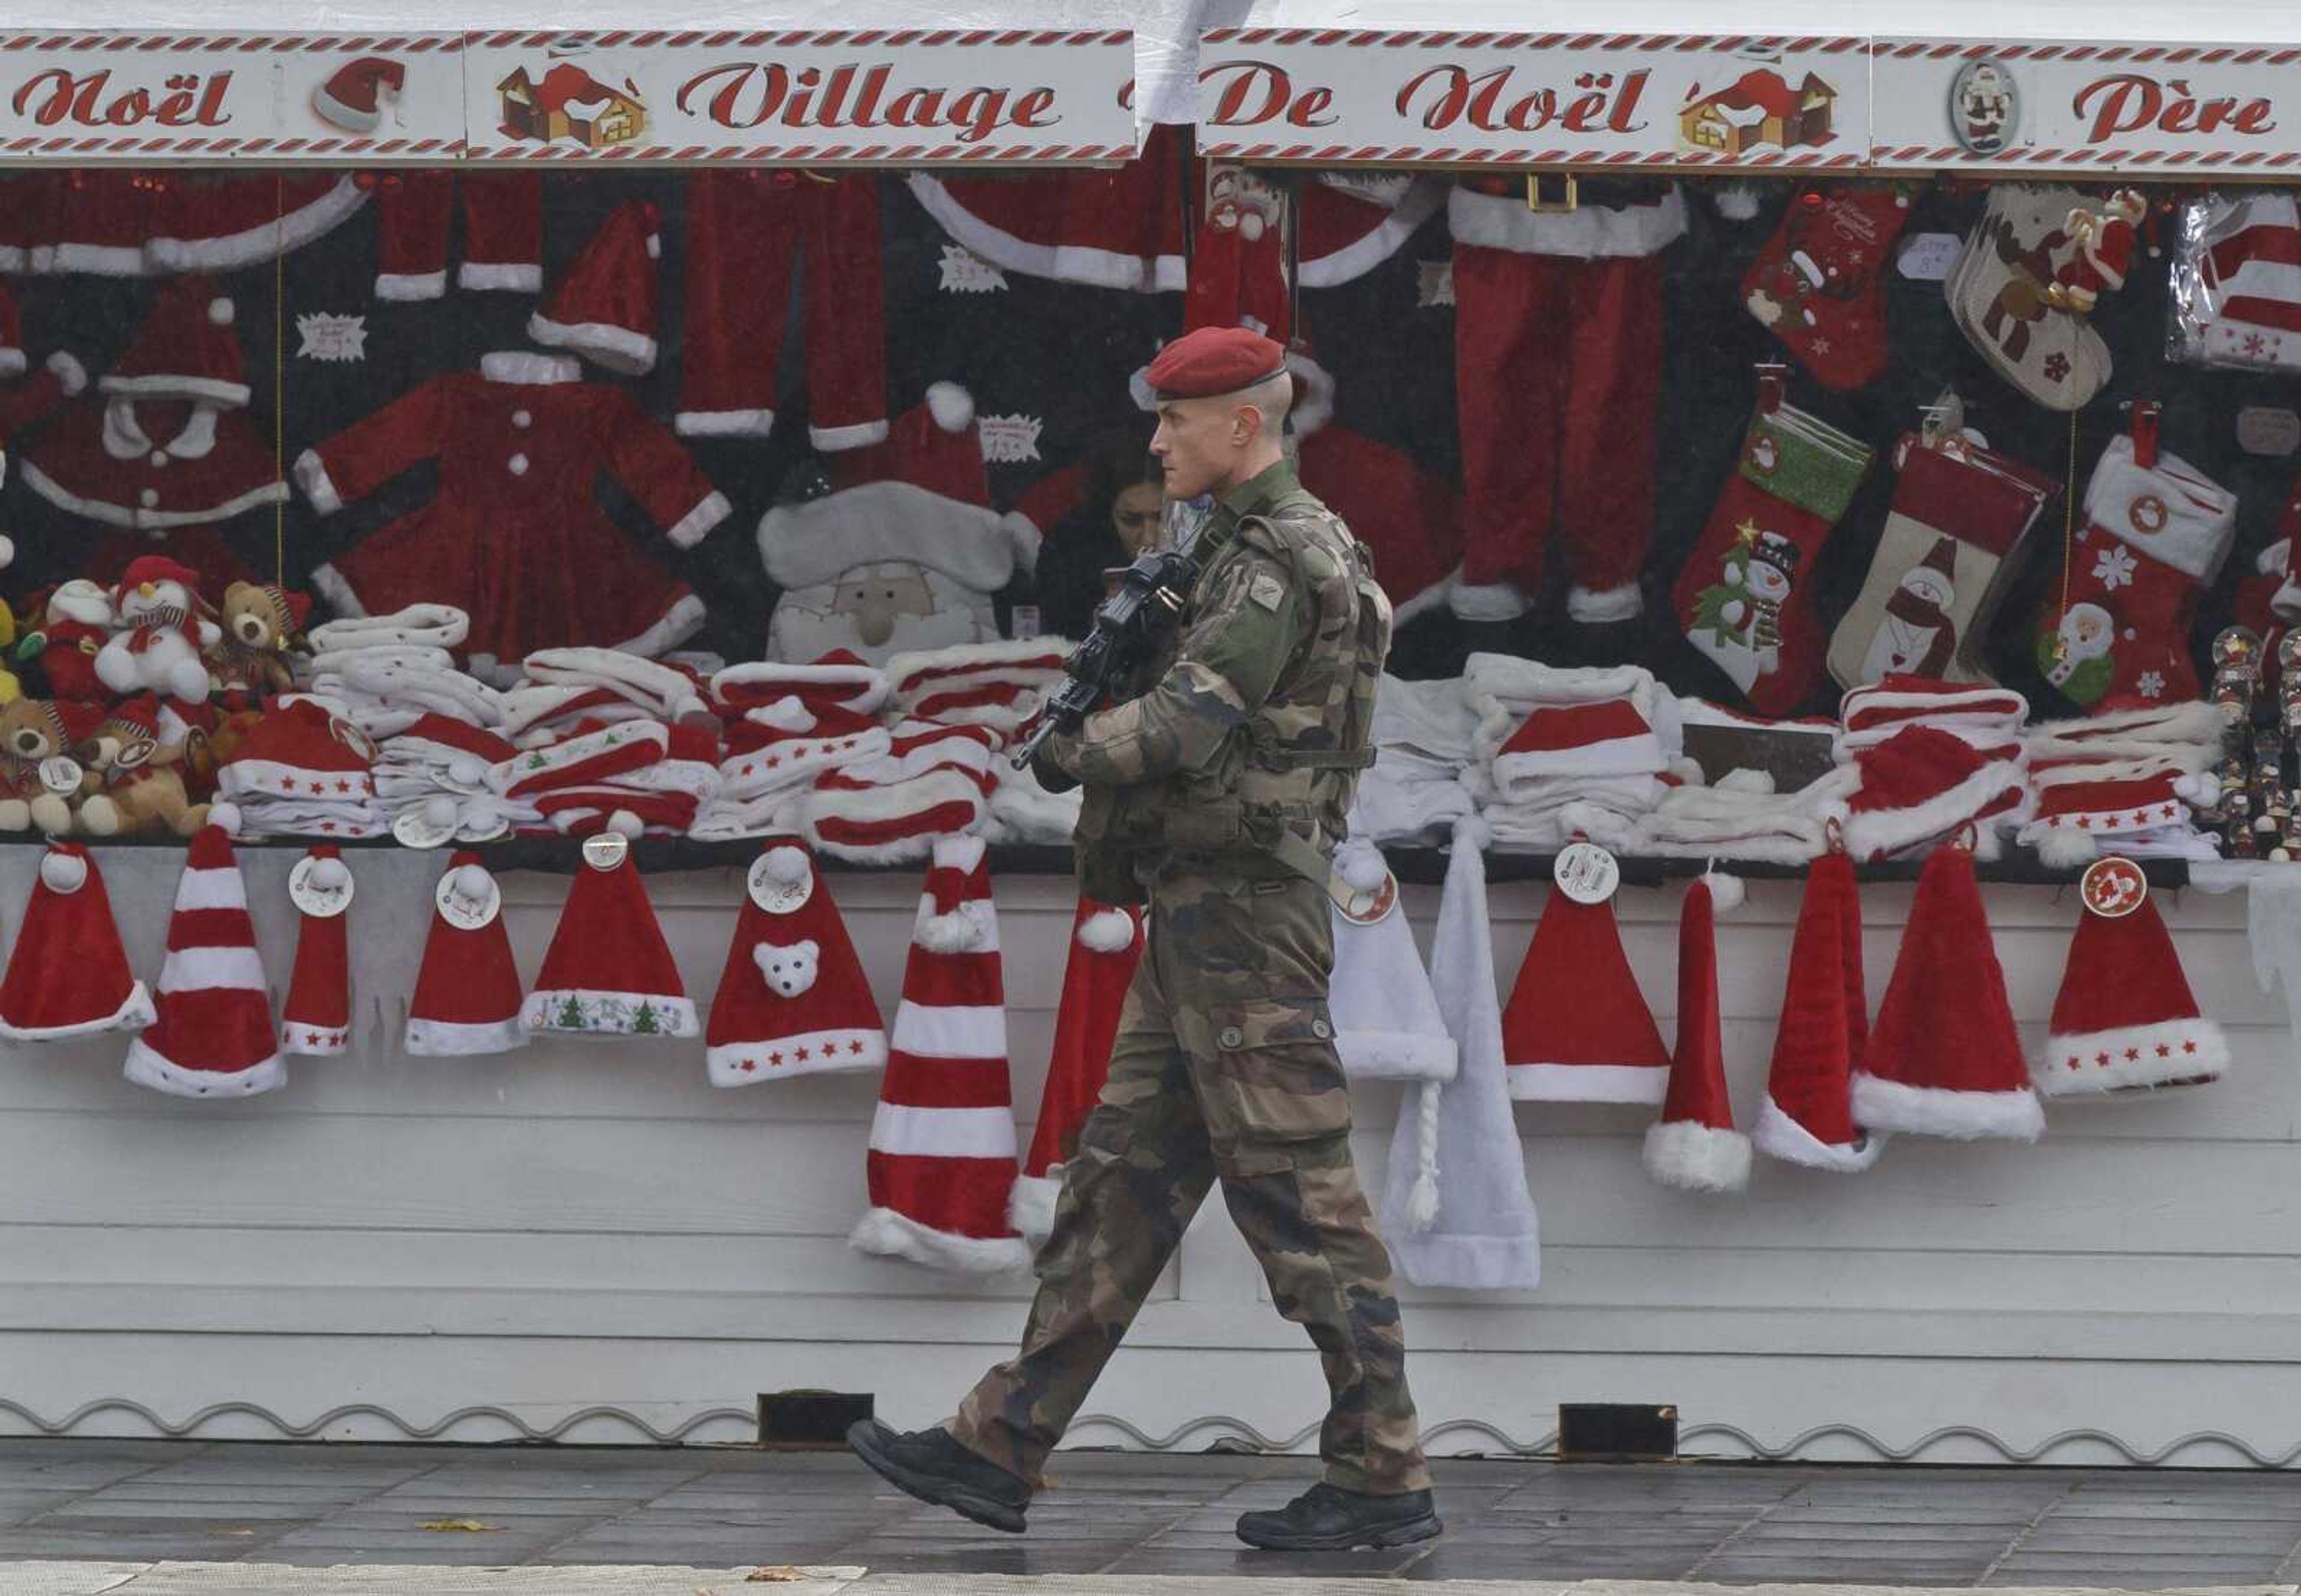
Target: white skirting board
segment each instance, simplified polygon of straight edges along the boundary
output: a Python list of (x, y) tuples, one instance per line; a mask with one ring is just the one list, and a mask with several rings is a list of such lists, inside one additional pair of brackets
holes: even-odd
[[(807, 1386), (868, 1392), (896, 1423), (935, 1421), (1016, 1339), (1031, 1281), (950, 1278), (849, 1250), (876, 1078), (810, 1078), (726, 1092), (706, 1083), (699, 1043), (543, 1043), (504, 1058), (298, 1060), (287, 1090), (244, 1103), (180, 1104), (121, 1082), (117, 1038), (0, 1052), (0, 1433), (721, 1443), (749, 1440), (757, 1393)], [(2204, 1006), (2230, 1027), (2237, 1065), (2222, 1086), (2141, 1102), (2054, 1107), (2036, 1148), (1895, 1141), (1871, 1172), (1845, 1178), (1760, 1161), (1745, 1197), (1690, 1197), (1653, 1186), (1638, 1165), (1646, 1110), (1579, 1105), (1517, 1106), (1547, 1253), (1541, 1291), (1499, 1297), (1407, 1291), (1410, 1376), (1435, 1453), (1542, 1450), (1560, 1401), (1674, 1402), (1690, 1453), (1871, 1459), (2288, 1466), (2301, 1451), (2301, 1258), (2293, 1255), (2292, 1140), (2301, 1112), (2281, 1003), (2254, 987), (2241, 897), (2161, 899)], [(1261, 1276), (1212, 1202), (1073, 1433), (1075, 1444), (1201, 1449), (1219, 1440), (1311, 1449), (1324, 1400), (1315, 1354), (1267, 1304)], [(1718, 932), (1727, 1062), (1743, 1120), (1760, 1101), (1799, 887), (1761, 882)], [(1000, 882), (1017, 1117), (1027, 1138), (1050, 1040), (1072, 902), (1064, 880)], [(2043, 1034), (2076, 902), (2045, 888), (1987, 888), (1985, 894), (2024, 1038)], [(707, 1001), (724, 955), (741, 880), (715, 871), (653, 883), (691, 995)], [(896, 998), (917, 881), (905, 873), (830, 877), (883, 1007)], [(1669, 1035), (1679, 892), (1627, 888), (1617, 903), (1633, 965)], [(516, 875), (505, 882), (515, 943), (531, 976), (555, 921), (561, 882)], [(1871, 1003), (1884, 992), (1911, 887), (1863, 890)], [(1514, 976), (1543, 893), (1494, 889), (1498, 968)], [(1399, 1091), (1359, 1089), (1360, 1166), (1376, 1191)], [(1435, 893), (1413, 889), (1406, 907), (1425, 938)], [(13, 937), (22, 898), (0, 900)]]

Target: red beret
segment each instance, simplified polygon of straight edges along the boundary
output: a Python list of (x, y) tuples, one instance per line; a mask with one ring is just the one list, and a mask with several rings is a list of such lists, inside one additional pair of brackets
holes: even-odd
[(1202, 327), (1175, 339), (1161, 349), (1147, 369), (1146, 381), (1160, 400), (1211, 397), (1237, 392), (1278, 375), (1285, 370), (1284, 350), (1275, 341), (1243, 327)]

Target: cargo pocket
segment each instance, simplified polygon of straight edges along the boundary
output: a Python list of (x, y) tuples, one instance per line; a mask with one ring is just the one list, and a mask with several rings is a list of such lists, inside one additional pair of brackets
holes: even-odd
[(1310, 999), (1279, 999), (1211, 1007), (1214, 1077), (1205, 1094), (1209, 1134), (1217, 1143), (1240, 1148), (1301, 1142), (1348, 1132), (1351, 1123), (1349, 1091), (1335, 1050), (1333, 1024), (1325, 1002)]

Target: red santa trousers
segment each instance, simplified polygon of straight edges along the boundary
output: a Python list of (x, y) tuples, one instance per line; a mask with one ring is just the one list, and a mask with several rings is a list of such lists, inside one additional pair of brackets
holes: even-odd
[(536, 172), (457, 174), (446, 169), (387, 173), (376, 179), (379, 211), (377, 297), (389, 302), (439, 298), (446, 288), (452, 202), (459, 182), (464, 225), (464, 256), (456, 279), (463, 288), (539, 292), (542, 285), (542, 176)]
[(823, 180), (799, 171), (699, 171), (688, 180), (682, 393), (674, 426), (682, 435), (765, 438), (773, 429), (779, 364), (792, 273), (800, 275), (810, 440), (817, 450), (846, 450), (882, 441), (888, 436), (879, 189), (872, 175)]

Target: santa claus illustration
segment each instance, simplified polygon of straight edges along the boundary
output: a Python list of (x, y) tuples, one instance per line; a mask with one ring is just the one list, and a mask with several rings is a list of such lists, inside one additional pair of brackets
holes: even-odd
[(2088, 602), (2071, 605), (2054, 632), (2038, 638), (2038, 664), (2048, 682), (2073, 703), (2088, 706), (2104, 694), (2115, 668), (2111, 651), (2115, 635), (2115, 623), (2109, 611), (2101, 606)]
[(1886, 602), (1884, 617), (1865, 659), (1862, 680), (1875, 681), (1888, 674), (1913, 674), (1938, 679), (1945, 673), (1959, 639), (1954, 614), (1955, 541), (1945, 536), (1937, 539), (1924, 561), (1906, 571)]

